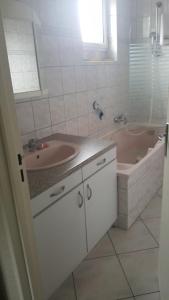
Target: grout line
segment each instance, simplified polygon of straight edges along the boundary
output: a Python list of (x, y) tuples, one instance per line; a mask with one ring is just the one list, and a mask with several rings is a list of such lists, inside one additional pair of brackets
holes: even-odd
[(136, 297), (144, 296), (156, 294), (161, 292), (158, 290), (159, 291), (145, 293), (143, 294), (138, 294), (134, 296)]
[(99, 260), (97, 259), (99, 259), (111, 257), (123, 255), (132, 254), (146, 251), (150, 250), (157, 249), (160, 247), (158, 246), (155, 247), (143, 249), (137, 250), (135, 250), (127, 252), (119, 252), (119, 254), (116, 250), (115, 253), (115, 254), (104, 255), (96, 257), (91, 258), (87, 258), (83, 260), (85, 261)]
[(118, 298), (115, 300), (129, 300), (134, 299), (135, 300), (135, 297), (131, 296), (132, 297), (122, 298)]
[(118, 298), (115, 300), (129, 300), (134, 299), (135, 300), (135, 297), (133, 296), (125, 298)]
[(75, 299), (78, 300), (77, 296), (77, 292), (75, 280), (74, 273), (72, 272), (73, 285), (74, 289)]
[(119, 257), (116, 251), (114, 244), (109, 235), (109, 231), (108, 233), (108, 236), (110, 241), (114, 248), (116, 255), (116, 257), (118, 261), (124, 276), (128, 285), (133, 298), (135, 299), (133, 291), (131, 287), (126, 273), (123, 267)]
[(143, 252), (155, 249), (158, 249), (159, 247), (159, 245), (155, 246), (157, 247), (146, 248), (146, 249), (135, 250), (128, 252), (121, 252), (117, 253), (118, 256), (123, 255), (132, 254), (136, 253)]
[(160, 247), (158, 246), (150, 248), (148, 248), (139, 250), (135, 250), (128, 252), (119, 252), (119, 254), (116, 250), (115, 253), (116, 254), (111, 254), (99, 256), (89, 258), (85, 258), (84, 261), (84, 262), (87, 261), (97, 260), (99, 259), (111, 257), (118, 256), (122, 255), (131, 254), (142, 252), (144, 252), (150, 250), (157, 249)]
[(159, 246), (160, 246), (158, 241), (157, 241), (155, 237), (147, 225), (145, 224), (144, 219), (141, 219), (142, 222), (145, 227), (149, 233), (152, 237), (154, 241), (155, 241), (159, 248)]
[(84, 262), (85, 261), (89, 261), (96, 260), (109, 257), (113, 257), (117, 255), (115, 254), (110, 254), (106, 255), (98, 256), (90, 258), (85, 258)]

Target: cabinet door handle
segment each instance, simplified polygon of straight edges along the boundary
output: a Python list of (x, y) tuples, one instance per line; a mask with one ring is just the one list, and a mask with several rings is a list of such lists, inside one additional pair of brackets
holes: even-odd
[(92, 196), (92, 190), (89, 184), (87, 184), (87, 200), (90, 200)]
[(97, 163), (97, 166), (100, 166), (106, 163), (106, 158), (103, 159)]
[(78, 199), (79, 197), (78, 202), (78, 207), (81, 208), (82, 208), (84, 201), (83, 196), (79, 190), (78, 195), (79, 196)]
[(58, 190), (50, 194), (51, 199), (52, 198), (58, 196), (62, 193), (63, 193), (66, 187), (65, 186), (61, 186)]

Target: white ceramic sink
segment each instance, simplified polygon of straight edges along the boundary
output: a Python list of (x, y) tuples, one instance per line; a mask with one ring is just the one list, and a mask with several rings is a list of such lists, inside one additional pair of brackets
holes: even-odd
[(75, 144), (59, 141), (51, 141), (46, 143), (48, 147), (42, 150), (38, 150), (32, 153), (28, 153), (25, 157), (26, 169), (29, 171), (34, 171), (46, 169), (61, 165), (73, 159), (77, 155), (79, 154), (79, 146)]

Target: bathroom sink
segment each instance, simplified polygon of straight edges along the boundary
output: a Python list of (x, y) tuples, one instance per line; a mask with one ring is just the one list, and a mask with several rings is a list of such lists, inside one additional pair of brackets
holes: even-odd
[(79, 149), (78, 145), (72, 143), (68, 143), (60, 141), (51, 141), (46, 143), (47, 146), (48, 147), (42, 150), (36, 150), (36, 151), (32, 153), (28, 153), (25, 157), (26, 169), (29, 171), (33, 171), (42, 170), (50, 168), (61, 165), (73, 159), (77, 155), (79, 154)]

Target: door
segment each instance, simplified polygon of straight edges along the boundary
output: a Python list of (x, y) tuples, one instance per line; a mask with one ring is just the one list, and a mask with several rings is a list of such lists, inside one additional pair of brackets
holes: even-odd
[(87, 239), (88, 243), (88, 251), (90, 251), (103, 236), (108, 230), (111, 226), (116, 220), (117, 216), (117, 192), (116, 161), (114, 161), (99, 171), (86, 181), (84, 185), (85, 196), (86, 212)]
[[(0, 224), (1, 233), (0, 235), (3, 239), (0, 256), (3, 256), (3, 247), (5, 255), (0, 258), (3, 262), (1, 266), (1, 272), (5, 282), (9, 299), (14, 299), (16, 294), (18, 299), (42, 299), (40, 283), (33, 236), (31, 210), (29, 193), (25, 169), (18, 161), (18, 154), (22, 155), (23, 150), (22, 149), (21, 141), (17, 125), (14, 97), (13, 94), (11, 81), (3, 28), (1, 16), (1, 11), (0, 14), (0, 98), (0, 158), (0, 169), (1, 173), (0, 184)], [(22, 180), (21, 173), (25, 178), (24, 183)], [(10, 263), (10, 258), (13, 261)], [(15, 277), (13, 280), (13, 274)]]
[(45, 299), (48, 299), (55, 291), (72, 271), (76, 268), (81, 261), (87, 254), (86, 239), (85, 216), (83, 194), (83, 185), (81, 185), (69, 193), (57, 202), (56, 202), (34, 219), (34, 227), (41, 271), (41, 275), (44, 287)]
[[(160, 259), (159, 276), (160, 284), (161, 300), (164, 300), (169, 299), (169, 150), (168, 139), (167, 141), (167, 149), (168, 153), (165, 159), (164, 181), (163, 190), (162, 212), (161, 227), (160, 248)], [(168, 121), (169, 119), (169, 106), (168, 108)]]

